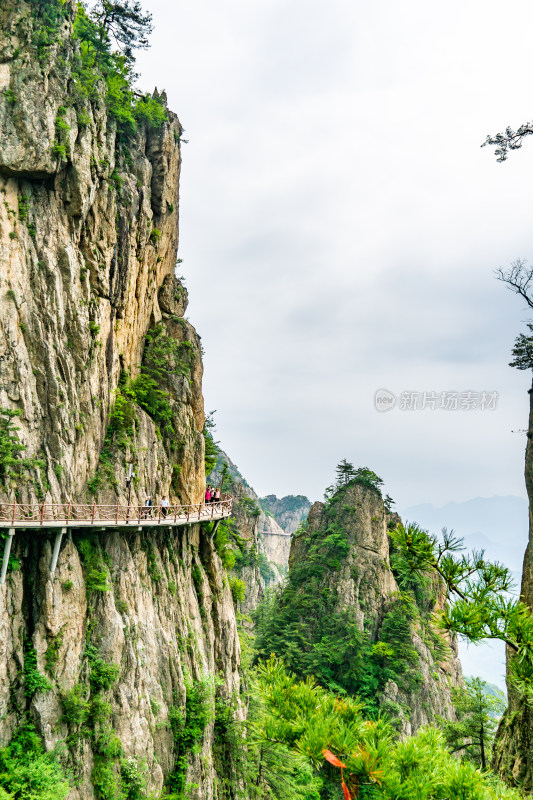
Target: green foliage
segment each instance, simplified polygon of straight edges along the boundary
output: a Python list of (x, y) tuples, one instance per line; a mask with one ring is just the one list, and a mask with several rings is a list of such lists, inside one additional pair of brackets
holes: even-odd
[(145, 800), (147, 783), (146, 782), (146, 764), (141, 764), (134, 758), (121, 759), (120, 765), (121, 769), (121, 784), (124, 800)]
[(294, 559), (285, 584), (271, 592), (255, 613), (256, 631), (256, 658), (266, 658), (273, 653), (284, 659), (289, 669), (300, 677), (314, 676), (325, 688), (363, 698), (371, 715), (379, 712), (379, 699), (389, 680), (393, 680), (404, 692), (416, 691), (422, 680), (419, 655), (413, 644), (413, 631), (416, 626), (431, 650), (437, 664), (447, 655), (446, 645), (431, 623), (436, 594), (435, 579), (427, 575), (415, 575), (404, 571), (400, 553), (393, 552), (393, 570), (401, 589), (386, 605), (378, 630), (361, 630), (350, 609), (340, 610), (335, 576), (343, 567), (351, 548), (346, 531), (353, 522), (353, 509), (345, 504), (346, 486), (351, 485), (352, 478), (332, 496), (325, 508), (324, 521), (320, 530), (310, 530), (304, 526), (298, 538), (298, 557)]
[(67, 723), (70, 728), (83, 726), (87, 721), (89, 717), (91, 705), (88, 699), (88, 687), (82, 684), (78, 684), (70, 690), (64, 693), (61, 697), (61, 701), (63, 709), (63, 721)]
[(52, 147), (52, 154), (60, 161), (66, 161), (70, 156), (70, 144), (68, 135), (71, 129), (65, 119), (67, 112), (66, 107), (62, 106), (58, 108), (55, 123), (55, 135), (56, 137)]
[(52, 684), (47, 678), (38, 671), (37, 664), (37, 656), (35, 648), (29, 639), (25, 639), (24, 644), (24, 659), (23, 670), (24, 692), (27, 698), (31, 700), (37, 692), (49, 692), (52, 688)]
[[(529, 309), (533, 309), (533, 295), (531, 289), (531, 283), (533, 276), (533, 270), (527, 263), (526, 259), (516, 259), (507, 269), (499, 268), (495, 272), (497, 279), (506, 284), (507, 288), (527, 302)], [(512, 352), (513, 358), (509, 365), (522, 370), (533, 369), (533, 336), (522, 333), (516, 338)], [(507, 156), (507, 145), (503, 149), (495, 151), (502, 156), (497, 160), (504, 161)], [(530, 333), (533, 333), (533, 322), (526, 323)], [(507, 134), (514, 134), (511, 129), (507, 129)], [(531, 125), (527, 133), (532, 133)], [(517, 149), (511, 145), (510, 149)], [(495, 139), (490, 143), (496, 143)], [(521, 143), (516, 146), (521, 146)]]
[(135, 430), (137, 416), (134, 403), (131, 397), (124, 388), (124, 381), (115, 392), (115, 400), (111, 409), (109, 421), (103, 446), (100, 454), (98, 468), (95, 474), (88, 484), (88, 491), (95, 496), (103, 482), (107, 482), (113, 486), (116, 485), (114, 458), (117, 449), (125, 449), (130, 443)]
[(161, 235), (162, 235), (160, 230), (156, 228), (155, 228), (151, 230), (150, 239), (152, 243), (152, 244), (156, 245), (159, 241), (161, 239)]
[(147, 36), (151, 29), (150, 14), (143, 14), (140, 4), (134, 0), (111, 3), (103, 0), (89, 10), (79, 2), (74, 23), (74, 34), (80, 45), (80, 57), (73, 76), (75, 102), (83, 109), (84, 102), (96, 99), (100, 94), (102, 83), (105, 87), (105, 97), (108, 113), (115, 122), (119, 142), (124, 143), (136, 132), (139, 124), (158, 128), (169, 118), (162, 98), (157, 95), (141, 95), (132, 88), (135, 79), (133, 49), (147, 46)]
[(109, 591), (111, 587), (108, 582), (109, 572), (97, 535), (89, 533), (81, 536), (76, 540), (83, 566), (87, 594), (89, 597), (95, 592), (105, 592)]
[(441, 726), (445, 735), (446, 743), (452, 753), (458, 753), (481, 769), (486, 770), (491, 758), (492, 746), (499, 720), (506, 706), (505, 695), (499, 689), (495, 695), (487, 692), (487, 684), (479, 678), (467, 678), (464, 685), (453, 690), (453, 701), (457, 717), (457, 721), (441, 720)]
[(242, 542), (236, 534), (230, 521), (226, 519), (220, 521), (214, 536), (214, 543), (215, 549), (219, 556), (225, 569), (229, 571), (235, 566), (237, 557), (236, 553), (231, 544), (238, 538)]
[(34, 458), (21, 458), (20, 454), (27, 448), (18, 440), (18, 429), (14, 423), (14, 419), (22, 413), (18, 410), (0, 408), (0, 485), (6, 488), (11, 481), (19, 483), (23, 480), (28, 480), (27, 472), (33, 469), (46, 467), (44, 461)]
[(160, 434), (164, 436), (172, 449), (176, 448), (172, 421), (173, 413), (170, 404), (170, 394), (165, 388), (171, 375), (179, 375), (190, 379), (192, 367), (196, 354), (196, 347), (187, 340), (181, 342), (168, 335), (164, 326), (160, 324), (151, 329), (146, 334), (143, 358), (138, 377), (132, 380), (127, 373), (123, 372), (115, 393), (115, 399), (111, 412), (103, 447), (100, 455), (98, 469), (88, 485), (89, 492), (95, 496), (104, 482), (116, 487), (115, 464), (115, 456), (118, 450), (127, 448), (131, 443), (137, 423), (137, 406), (143, 409), (154, 421)]
[(115, 664), (106, 662), (100, 655), (96, 647), (92, 645), (87, 645), (86, 652), (90, 670), (90, 683), (92, 690), (96, 692), (109, 690), (118, 677), (120, 672), (119, 667)]
[(327, 502), (340, 490), (354, 484), (364, 486), (377, 492), (381, 495), (381, 487), (384, 481), (374, 472), (366, 467), (354, 468), (354, 465), (344, 459), (336, 466), (336, 479), (335, 483), (328, 487), (325, 492), (325, 498)]
[(29, 196), (22, 194), (18, 199), (18, 203), (19, 221), (26, 221), (30, 207)]
[(439, 575), (447, 589), (449, 602), (438, 618), (438, 625), (443, 629), (463, 636), (474, 643), (487, 639), (498, 639), (505, 642), (514, 655), (509, 660), (509, 679), (516, 691), (523, 696), (528, 703), (533, 703), (533, 613), (523, 601), (511, 599), (509, 593), (514, 583), (510, 571), (501, 564), (486, 561), (483, 551), (464, 554), (462, 541), (444, 529), (441, 541), (413, 523), (406, 526), (400, 525), (390, 535), (398, 554), (396, 566), (402, 573), (416, 576)]
[(51, 753), (45, 753), (39, 736), (35, 732), (33, 725), (25, 721), (17, 731), (8, 745), (0, 749), (0, 798), (13, 798), (17, 800), (66, 800), (70, 787), (61, 767)]
[(144, 372), (135, 379), (124, 390), (124, 394), (132, 398), (154, 421), (163, 435), (170, 437), (174, 432), (172, 425), (172, 411), (169, 402), (169, 393), (159, 388), (157, 380)]
[(203, 430), (203, 434), (205, 449), (205, 453), (204, 457), (205, 463), (205, 471), (206, 475), (209, 475), (215, 467), (217, 462), (217, 458), (220, 451), (217, 443), (214, 439), (215, 422), (214, 421), (214, 411), (213, 411), (206, 415)]
[(240, 579), (233, 576), (228, 576), (229, 584), (233, 599), (235, 603), (244, 601), (245, 597), (246, 589), (246, 585), (244, 581)]
[(45, 664), (47, 672), (52, 676), (59, 657), (59, 651), (63, 641), (63, 634), (61, 630), (59, 633), (48, 640), (48, 644), (45, 656)]
[(30, 6), (32, 15), (35, 20), (32, 39), (34, 45), (37, 49), (38, 55), (41, 60), (46, 60), (48, 49), (54, 45), (58, 38), (62, 24), (69, 14), (69, 10), (68, 5), (60, 0), (32, 0)]
[(245, 495), (239, 499), (239, 507), (244, 510), (247, 515), (252, 518), (257, 518), (261, 515), (261, 510), (257, 503), (251, 498)]
[(168, 713), (175, 746), (175, 759), (174, 768), (167, 780), (165, 798), (176, 800), (185, 796), (187, 763), (189, 756), (199, 751), (205, 728), (212, 718), (212, 707), (211, 686), (207, 680), (193, 682), (186, 681), (186, 699), (185, 706), (173, 706)]
[[(510, 363), (509, 366), (522, 370), (533, 369), (533, 335), (529, 335), (522, 333), (516, 338), (512, 351), (513, 359)], [(533, 333), (533, 323), (529, 322), (528, 321), (527, 326), (530, 332)]]
[[(114, 732), (110, 722), (112, 707), (106, 695), (118, 678), (120, 668), (115, 664), (106, 662), (95, 645), (87, 644), (85, 654), (88, 664), (89, 684), (79, 684), (62, 695), (61, 700), (63, 708), (62, 722), (68, 724), (69, 732), (66, 740), (68, 747), (76, 747), (81, 740), (89, 740), (94, 757), (94, 765), (91, 777), (97, 800), (125, 800), (124, 785), (121, 779), (121, 764), (119, 760), (123, 755), (121, 742)], [(128, 779), (126, 775), (125, 786), (129, 788)]]
[(321, 687), (312, 679), (301, 681), (287, 671), (279, 659), (271, 658), (258, 666), (249, 678), (251, 695), (249, 718), (247, 722), (246, 758), (239, 766), (246, 783), (252, 779), (251, 798), (275, 798), (279, 800), (302, 798), (306, 800), (336, 799), (341, 796), (338, 771), (324, 760), (323, 750), (328, 749), (342, 759), (346, 766), (344, 776), (351, 796), (365, 799), (406, 800), (518, 800), (520, 793), (506, 788), (491, 775), (484, 776), (470, 763), (455, 758), (444, 748), (444, 736), (434, 728), (422, 729), (414, 736), (398, 741), (391, 726), (382, 719), (371, 721), (365, 718), (362, 704), (354, 698), (340, 696)]

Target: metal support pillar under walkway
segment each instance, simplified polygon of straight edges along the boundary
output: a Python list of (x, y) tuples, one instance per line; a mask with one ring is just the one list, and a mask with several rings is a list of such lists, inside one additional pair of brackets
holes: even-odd
[(9, 561), (12, 542), (13, 538), (15, 534), (15, 528), (10, 528), (4, 544), (4, 550), (2, 566), (0, 577), (0, 585), (5, 584), (6, 575)]

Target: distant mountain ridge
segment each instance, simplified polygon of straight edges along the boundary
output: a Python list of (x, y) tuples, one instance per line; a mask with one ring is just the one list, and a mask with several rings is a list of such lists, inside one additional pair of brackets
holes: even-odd
[(294, 534), (302, 522), (306, 519), (311, 507), (311, 502), (306, 496), (300, 495), (289, 495), (278, 499), (276, 495), (269, 495), (259, 499), (260, 504), (266, 514), (272, 515), (280, 527), (288, 534)]
[(527, 543), (528, 533), (528, 504), (525, 498), (510, 495), (506, 496), (480, 497), (462, 502), (450, 502), (441, 507), (436, 507), (428, 503), (412, 506), (399, 511), (403, 519), (417, 522), (423, 526), (430, 528), (432, 533), (438, 533), (443, 526), (454, 529), (459, 536), (482, 533), (497, 544), (503, 541), (507, 545), (520, 546), (524, 550)]

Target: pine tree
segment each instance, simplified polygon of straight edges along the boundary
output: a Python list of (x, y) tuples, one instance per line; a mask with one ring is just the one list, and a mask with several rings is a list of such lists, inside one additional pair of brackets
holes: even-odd
[(453, 693), (453, 702), (457, 716), (457, 721), (447, 721), (442, 725), (448, 747), (452, 753), (459, 753), (485, 771), (490, 761), (492, 745), (499, 719), (505, 708), (505, 698), (503, 692), (498, 690), (498, 694), (489, 694), (487, 683), (479, 678), (471, 678), (465, 680), (465, 686), (455, 689)]
[(152, 16), (149, 12), (144, 13), (139, 0), (120, 0), (116, 2), (109, 2), (109, 0), (99, 0), (90, 16), (99, 24), (102, 32), (101, 43), (113, 41), (116, 46), (129, 60), (133, 60), (133, 51), (137, 49), (145, 49), (149, 47), (148, 38), (153, 29)]
[(336, 470), (336, 484), (338, 489), (343, 485), (348, 483), (356, 475), (356, 471), (352, 463), (348, 462), (346, 459), (342, 459), (342, 461), (337, 465)]

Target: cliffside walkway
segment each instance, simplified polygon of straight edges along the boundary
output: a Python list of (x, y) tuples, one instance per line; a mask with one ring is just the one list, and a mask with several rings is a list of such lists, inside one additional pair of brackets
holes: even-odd
[(151, 528), (161, 526), (184, 526), (200, 522), (215, 522), (215, 529), (221, 519), (231, 516), (233, 497), (224, 494), (220, 501), (206, 504), (172, 505), (165, 509), (159, 506), (148, 507), (144, 505), (106, 505), (71, 503), (57, 504), (36, 504), (4, 503), (0, 504), (0, 531), (7, 531), (0, 577), (0, 585), (5, 583), (12, 541), (17, 529), (39, 531), (55, 530), (56, 534), (51, 565), (51, 575), (55, 572), (62, 539), (68, 529), (91, 528), (99, 532), (103, 532), (111, 528)]

